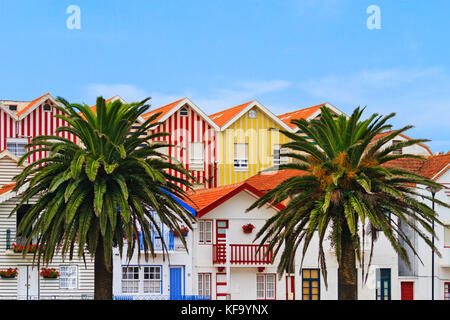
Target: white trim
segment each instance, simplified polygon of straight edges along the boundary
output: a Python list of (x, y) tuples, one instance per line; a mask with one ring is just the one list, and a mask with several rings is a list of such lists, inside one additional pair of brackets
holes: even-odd
[(27, 183), (21, 187), (17, 192), (12, 190), (9, 191), (1, 195), (0, 196), (0, 204), (23, 193), (28, 187), (29, 183)]
[(158, 121), (158, 122), (162, 122), (166, 120), (186, 104), (199, 114), (209, 125), (218, 131), (220, 131), (220, 129), (216, 123), (209, 118), (207, 114), (206, 114), (194, 103), (188, 98), (184, 98), (175, 106), (168, 112), (161, 117)]
[(230, 120), (224, 125), (220, 128), (220, 131), (224, 131), (246, 113), (251, 109), (254, 107), (258, 108), (267, 115), (275, 122), (287, 131), (291, 132), (295, 132), (288, 125), (279, 118), (263, 105), (256, 100), (252, 100), (254, 101), (249, 102), (247, 106), (237, 114)]
[(449, 169), (450, 169), (450, 164), (447, 164), (447, 165), (432, 177), (432, 181), (433, 180), (437, 179), (435, 178), (439, 176), (439, 178), (442, 174), (443, 173)]
[[(0, 153), (0, 159), (7, 157), (16, 162), (18, 162), (20, 158), (16, 156), (16, 155), (9, 151), (9, 150), (6, 149), (1, 152)], [(7, 138), (10, 139), (16, 139), (14, 138)], [(25, 167), (25, 165), (20, 166), (23, 167)]]
[[(347, 115), (343, 112), (329, 103), (326, 103), (321, 106), (325, 106), (334, 112), (339, 115), (345, 115), (348, 119), (348, 115)], [(318, 116), (321, 112), (320, 107), (319, 109), (307, 118), (306, 120), (311, 120)]]

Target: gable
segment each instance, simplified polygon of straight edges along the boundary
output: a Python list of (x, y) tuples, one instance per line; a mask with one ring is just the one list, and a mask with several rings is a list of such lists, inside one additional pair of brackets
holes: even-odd
[(254, 220), (266, 220), (278, 212), (274, 207), (270, 206), (265, 206), (246, 212), (246, 209), (252, 205), (258, 198), (258, 197), (246, 190), (242, 190), (225, 201), (210, 211), (202, 215), (201, 218), (206, 219), (242, 219), (243, 221)]

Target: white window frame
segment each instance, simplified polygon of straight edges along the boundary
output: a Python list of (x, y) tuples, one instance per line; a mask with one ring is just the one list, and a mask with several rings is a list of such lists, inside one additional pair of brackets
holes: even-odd
[[(247, 171), (248, 169), (248, 143), (234, 143), (234, 153), (233, 164), (234, 170), (239, 171)], [(244, 150), (245, 155), (243, 156), (238, 156), (237, 153), (238, 149), (238, 145), (244, 145), (245, 151)]]
[[(153, 265), (149, 265), (147, 266), (143, 266), (142, 270), (143, 276), (143, 293), (146, 294), (161, 294), (162, 292), (162, 268), (161, 266)], [(150, 276), (148, 277), (150, 278), (146, 278), (146, 275)], [(154, 285), (157, 284), (156, 286)], [(157, 290), (154, 289), (156, 288)]]
[[(28, 143), (28, 139), (26, 138), (7, 138), (6, 141), (6, 149), (7, 149), (14, 154), (19, 157), (20, 157), (26, 153), (27, 151), (27, 149), (25, 149), (25, 145), (29, 144)], [(19, 146), (21, 146), (21, 150), (24, 150), (19, 152)], [(14, 145), (14, 147), (11, 147), (11, 145)]]
[(254, 119), (258, 118), (257, 117), (257, 111), (253, 109), (249, 111), (249, 118)]
[[(65, 289), (69, 290), (78, 289), (78, 266), (74, 265), (60, 265), (59, 268), (60, 275), (59, 280), (59, 288), (61, 289)], [(65, 283), (63, 286), (63, 282)]]
[(127, 266), (122, 264), (121, 290), (122, 294), (137, 294), (154, 295), (158, 295), (162, 294), (162, 288), (163, 290), (162, 281), (162, 265), (141, 265), (140, 267), (135, 265)]
[(181, 116), (185, 117), (189, 115), (189, 112), (187, 108), (183, 107), (181, 108), (180, 109), (180, 113), (179, 111), (180, 116)]
[[(199, 229), (198, 227), (199, 233), (199, 244), (212, 244), (213, 240), (213, 221), (211, 220), (201, 220), (197, 223), (199, 223)], [(210, 226), (206, 228), (205, 227), (205, 226)]]
[(287, 150), (283, 148), (282, 149), (280, 144), (274, 144), (273, 147), (273, 164), (274, 166), (278, 166), (282, 164), (287, 164), (288, 162), (288, 158), (282, 155), (287, 153)]
[[(267, 274), (257, 274), (256, 277), (256, 299), (259, 300), (275, 300), (276, 298), (276, 275), (274, 274), (269, 273)], [(270, 278), (270, 282), (268, 281)]]
[(122, 294), (126, 294), (139, 293), (139, 278), (140, 274), (138, 266), (122, 266), (121, 290)]
[[(45, 112), (51, 112), (52, 111), (52, 107), (51, 104), (47, 103), (46, 103), (42, 106), (42, 110)], [(45, 106), (47, 106), (47, 105), (51, 108), (49, 110), (45, 110)]]
[(212, 274), (210, 273), (198, 273), (198, 294), (199, 296), (208, 297), (206, 296), (211, 297), (212, 285)]
[[(202, 142), (190, 142), (189, 149), (189, 169), (195, 170), (195, 169), (199, 170), (203, 170), (204, 168), (204, 143)], [(201, 144), (201, 154), (196, 153), (195, 151), (196, 147), (200, 146)]]

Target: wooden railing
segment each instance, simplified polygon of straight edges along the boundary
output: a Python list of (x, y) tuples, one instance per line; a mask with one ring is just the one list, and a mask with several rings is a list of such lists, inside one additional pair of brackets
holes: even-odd
[[(273, 252), (271, 249), (268, 253), (268, 245), (264, 245), (261, 247), (257, 244), (230, 244), (230, 264), (273, 264)], [(226, 244), (213, 244), (212, 248), (214, 253), (212, 254), (213, 260), (213, 264), (225, 264), (227, 259), (226, 254)]]

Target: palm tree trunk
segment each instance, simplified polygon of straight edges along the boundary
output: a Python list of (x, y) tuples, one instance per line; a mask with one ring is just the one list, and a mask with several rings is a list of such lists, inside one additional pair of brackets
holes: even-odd
[(94, 293), (94, 300), (112, 300), (113, 292), (112, 294), (113, 284), (112, 261), (112, 256), (109, 262), (110, 267), (107, 267), (104, 255), (104, 246), (103, 239), (101, 235), (99, 237), (97, 247), (95, 254), (95, 279), (94, 286), (95, 284)]
[(357, 288), (356, 259), (355, 250), (352, 242), (347, 239), (342, 239), (342, 252), (341, 261), (339, 265), (338, 274), (338, 284), (339, 300), (357, 300)]

